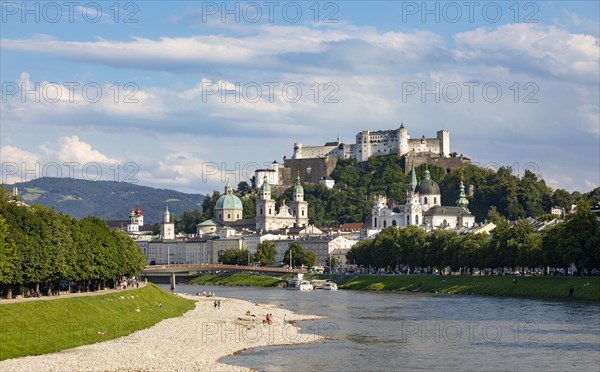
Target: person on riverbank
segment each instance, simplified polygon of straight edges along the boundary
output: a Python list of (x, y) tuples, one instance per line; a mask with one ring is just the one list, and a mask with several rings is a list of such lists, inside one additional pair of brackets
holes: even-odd
[(219, 300), (221, 299), (217, 300), (217, 308), (220, 309), (221, 304), (221, 300)]
[(218, 305), (216, 299), (214, 302), (214, 309), (216, 310)]
[(287, 314), (285, 314), (283, 320), (283, 324), (286, 324), (288, 320), (287, 319)]

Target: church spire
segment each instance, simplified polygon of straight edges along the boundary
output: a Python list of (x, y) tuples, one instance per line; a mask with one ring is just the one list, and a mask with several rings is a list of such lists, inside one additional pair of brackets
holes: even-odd
[(469, 202), (467, 198), (466, 199), (465, 188), (461, 177), (461, 181), (459, 191), (459, 197), (456, 201), (457, 206), (462, 208), (466, 210), (467, 212), (469, 211), (467, 207), (468, 207)]
[(411, 167), (410, 176), (410, 181), (408, 185), (408, 190), (409, 194), (412, 193), (414, 193), (417, 186), (417, 182), (416, 173), (414, 167), (414, 163)]

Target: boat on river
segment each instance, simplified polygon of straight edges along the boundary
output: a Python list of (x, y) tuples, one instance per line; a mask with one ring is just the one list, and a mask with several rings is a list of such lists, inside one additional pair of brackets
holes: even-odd
[(337, 291), (338, 289), (337, 284), (333, 282), (329, 281), (326, 281), (324, 284), (323, 288), (324, 290)]
[(303, 279), (303, 274), (298, 273), (295, 278), (289, 281), (288, 280), (288, 284), (287, 289), (293, 290), (308, 291), (312, 291), (314, 288), (310, 281), (306, 280)]

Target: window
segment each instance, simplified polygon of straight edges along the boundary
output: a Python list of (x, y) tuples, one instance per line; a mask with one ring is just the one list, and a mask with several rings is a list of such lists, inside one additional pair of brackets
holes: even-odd
[(374, 221), (374, 227), (377, 227), (378, 223), (377, 225), (377, 219), (375, 216)]
[(419, 217), (417, 214), (415, 217), (415, 224), (418, 225), (419, 223)]
[(302, 209), (302, 215), (304, 218), (305, 213), (304, 209), (303, 211)]
[(236, 215), (237, 220), (238, 219), (240, 219), (240, 215), (238, 212)]
[(260, 208), (260, 215), (263, 215), (263, 210), (264, 209)]
[(410, 224), (410, 217), (411, 216), (407, 215), (407, 221), (406, 225), (409, 226)]
[(424, 197), (424, 204), (427, 204), (428, 202), (428, 198), (426, 197)]
[(227, 219), (231, 219), (231, 215), (229, 212), (227, 215)]
[(268, 214), (269, 215), (271, 215), (272, 211), (271, 207), (270, 209), (269, 207)]
[(437, 197), (434, 197), (434, 204), (438, 205), (437, 204)]
[(384, 228), (387, 227), (387, 221), (384, 220), (383, 225)]
[(223, 214), (219, 213), (219, 219), (222, 219), (222, 215)]
[(397, 226), (396, 220), (393, 220), (392, 222), (392, 226)]

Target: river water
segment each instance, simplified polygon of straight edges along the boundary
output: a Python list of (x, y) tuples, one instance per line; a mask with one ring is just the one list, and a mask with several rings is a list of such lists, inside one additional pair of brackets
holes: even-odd
[(310, 344), (253, 349), (225, 358), (221, 362), (269, 371), (410, 371), (418, 369), (433, 370), (487, 371), (491, 370), (554, 371), (598, 371), (600, 367), (600, 305), (590, 303), (502, 298), (482, 296), (420, 294), (340, 290), (336, 292), (326, 291), (301, 292), (275, 288), (192, 286), (179, 285), (176, 291), (190, 293), (206, 290), (215, 291), (218, 295), (280, 306), (302, 314), (324, 315), (326, 319), (298, 323), (304, 332), (328, 336), (328, 341)]

